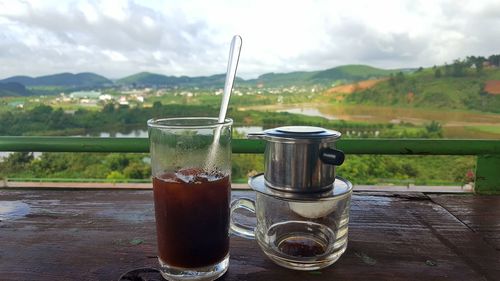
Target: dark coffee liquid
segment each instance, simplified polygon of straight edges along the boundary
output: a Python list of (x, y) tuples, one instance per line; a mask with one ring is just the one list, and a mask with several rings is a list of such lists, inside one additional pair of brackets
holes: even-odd
[(159, 255), (162, 261), (172, 266), (188, 268), (207, 266), (221, 261), (229, 252), (229, 218), (230, 178), (221, 174), (208, 174), (199, 169), (185, 169), (174, 173), (167, 173), (153, 178), (153, 184), (155, 208), (157, 236)]
[(325, 253), (326, 246), (314, 239), (307, 237), (300, 237), (289, 237), (283, 240), (279, 243), (278, 247), (281, 252), (291, 256), (300, 257), (312, 257), (320, 255)]

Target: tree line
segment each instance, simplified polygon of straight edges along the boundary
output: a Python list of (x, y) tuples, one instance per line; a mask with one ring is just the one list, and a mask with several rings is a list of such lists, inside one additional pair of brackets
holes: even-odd
[(474, 69), (477, 74), (481, 74), (485, 66), (488, 67), (500, 67), (500, 55), (491, 55), (487, 58), (483, 56), (467, 56), (464, 60), (458, 59), (454, 60), (452, 64), (445, 63), (444, 67), (439, 67), (433, 66), (435, 78), (440, 78), (444, 76), (453, 77), (461, 77), (466, 76), (468, 69)]
[[(74, 112), (66, 112), (60, 108), (53, 108), (47, 105), (40, 105), (28, 110), (19, 109), (0, 113), (0, 135), (9, 135), (13, 136), (30, 135), (79, 135), (106, 132), (116, 133), (134, 129), (146, 129), (146, 123), (148, 119), (157, 118), (195, 116), (218, 116), (218, 106), (204, 105), (163, 104), (157, 101), (151, 107), (139, 107), (119, 106), (112, 104), (107, 104), (99, 111), (79, 109)], [(228, 115), (234, 120), (235, 125), (242, 126), (262, 126), (266, 128), (288, 125), (303, 125), (329, 127), (344, 132), (348, 130), (379, 131), (390, 128), (391, 124), (376, 124), (357, 122), (347, 122), (340, 120), (328, 120), (324, 118), (307, 116), (285, 112), (238, 111), (231, 107), (228, 111)]]

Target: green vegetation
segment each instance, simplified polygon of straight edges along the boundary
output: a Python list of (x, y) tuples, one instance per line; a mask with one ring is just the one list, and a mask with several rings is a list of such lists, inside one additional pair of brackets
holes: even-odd
[[(121, 132), (136, 129), (146, 129), (146, 121), (151, 118), (158, 117), (207, 116), (217, 116), (218, 106), (202, 105), (192, 105), (172, 104), (164, 105), (160, 102), (155, 102), (152, 107), (148, 108), (121, 106), (110, 104), (105, 105), (100, 111), (80, 109), (73, 113), (66, 113), (61, 108), (55, 109), (46, 105), (40, 105), (28, 110), (10, 111), (0, 112), (0, 135), (72, 135), (93, 134), (105, 131), (112, 133)], [(288, 125), (299, 125), (318, 126), (336, 129), (348, 135), (347, 131), (355, 131), (357, 137), (367, 137), (374, 136), (376, 131), (382, 137), (396, 138), (401, 137), (441, 137), (441, 126), (431, 124), (427, 127), (418, 127), (406, 123), (399, 125), (356, 122), (348, 122), (341, 120), (329, 120), (321, 117), (307, 116), (283, 112), (265, 112), (252, 110), (242, 111), (230, 107), (227, 114), (233, 119), (236, 126), (262, 126), (266, 128)]]
[(419, 185), (438, 184), (460, 184), (472, 182), (475, 169), (475, 157), (440, 156), (363, 156), (351, 155), (347, 159), (345, 163), (338, 168), (338, 173), (358, 184), (373, 184), (410, 183)]
[(31, 86), (29, 88), (32, 93), (32, 95), (55, 95), (59, 94), (63, 92), (68, 92), (75, 91), (80, 89), (82, 88), (70, 88), (63, 86)]
[(149, 179), (151, 172), (150, 165), (143, 161), (146, 155), (140, 154), (112, 154), (84, 153), (80, 154), (70, 153), (44, 153), (38, 158), (34, 158), (33, 153), (13, 153), (8, 156), (0, 165), (2, 177), (29, 178), (78, 178), (101, 179), (117, 180), (130, 179)]
[[(470, 57), (462, 61), (456, 59), (453, 64), (427, 69), (408, 74), (399, 73), (390, 76), (388, 80), (382, 82), (371, 88), (351, 94), (346, 97), (347, 102), (357, 104), (361, 103), (383, 105), (408, 106), (415, 107), (456, 109), (475, 110), (500, 113), (500, 95), (492, 95), (484, 92), (484, 84), (490, 80), (500, 79), (500, 71), (493, 63), (487, 68), (483, 68), (483, 62), (489, 61), (484, 58)], [(496, 57), (492, 55), (491, 59), (493, 62)]]
[[(151, 172), (147, 154), (85, 153), (43, 153), (39, 158), (35, 158), (32, 153), (12, 153), (0, 163), (0, 178), (21, 178), (28, 179), (36, 178), (89, 179), (89, 181), (103, 180), (125, 182), (136, 182), (149, 179)], [(360, 156), (350, 155), (342, 166), (340, 166), (337, 173), (357, 184), (406, 184), (410, 183), (422, 185), (427, 184), (461, 184), (473, 181), (473, 172), (475, 168), (475, 157), (439, 156)], [(233, 182), (245, 183), (248, 177), (263, 171), (264, 167), (263, 155), (255, 155), (234, 155), (232, 172)]]
[[(44, 105), (23, 111), (4, 112), (0, 114), (0, 135), (60, 135), (83, 134), (104, 131), (122, 131), (126, 129), (137, 128), (145, 129), (146, 119), (156, 116), (166, 117), (171, 116), (199, 116), (216, 115), (217, 107), (197, 105), (163, 105), (156, 101), (151, 108), (139, 108), (119, 107), (109, 104), (103, 107), (101, 111), (90, 111), (82, 109), (72, 114)], [(104, 179), (112, 181), (144, 180), (149, 178), (150, 170), (147, 154), (52, 153), (44, 153), (38, 159), (29, 153), (12, 153), (0, 165), (0, 177), (15, 178), (77, 178)], [(350, 156), (340, 169), (340, 173), (358, 183), (445, 183), (465, 182), (471, 180), (466, 176), (474, 170), (474, 157), (402, 157), (370, 156)], [(432, 122), (421, 128), (410, 124), (395, 125), (389, 124), (375, 124), (329, 120), (319, 117), (311, 117), (283, 112), (238, 111), (231, 107), (229, 114), (238, 125), (263, 125), (267, 127), (297, 124), (335, 128), (343, 132), (359, 132), (355, 137), (375, 137), (375, 132), (379, 132), (379, 137), (441, 137), (442, 129), (439, 123)], [(247, 177), (263, 171), (263, 155), (233, 155), (233, 180), (237, 182), (245, 182)], [(242, 138), (240, 134), (234, 138)]]
[(467, 127), (467, 129), (475, 131), (491, 133), (500, 134), (500, 127), (498, 126), (491, 126), (484, 125), (480, 126), (473, 126)]

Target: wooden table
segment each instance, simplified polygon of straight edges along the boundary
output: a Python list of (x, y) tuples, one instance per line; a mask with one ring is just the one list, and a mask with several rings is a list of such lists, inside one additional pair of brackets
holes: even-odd
[[(256, 242), (233, 237), (231, 241), (231, 257), (229, 270), (221, 280), (419, 280), (500, 280), (500, 196), (444, 195), (415, 193), (411, 194), (358, 193), (353, 196), (349, 234), (349, 244), (346, 253), (332, 266), (321, 271), (305, 272), (291, 271), (275, 265), (260, 252)], [(150, 190), (23, 190), (0, 189), (0, 280), (118, 280), (123, 273), (136, 268), (157, 266), (152, 194)], [(251, 196), (250, 191), (234, 191), (233, 196)], [(18, 211), (5, 217), (6, 209)]]

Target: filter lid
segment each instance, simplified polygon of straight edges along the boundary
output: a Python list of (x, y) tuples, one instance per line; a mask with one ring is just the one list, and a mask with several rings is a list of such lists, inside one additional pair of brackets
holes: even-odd
[(271, 137), (294, 139), (336, 139), (340, 137), (341, 133), (337, 131), (325, 129), (320, 127), (308, 126), (285, 126), (267, 130), (266, 129), (263, 133), (268, 136)]

